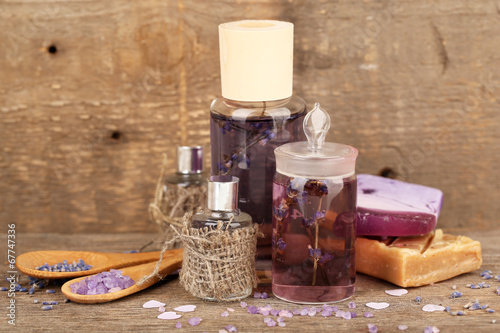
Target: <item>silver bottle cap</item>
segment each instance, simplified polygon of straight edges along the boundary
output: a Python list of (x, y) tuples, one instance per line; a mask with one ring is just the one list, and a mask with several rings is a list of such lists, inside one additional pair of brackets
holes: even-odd
[(238, 190), (239, 178), (230, 176), (212, 176), (208, 181), (208, 187), (207, 185), (208, 193), (208, 201), (207, 208), (211, 210), (222, 211), (232, 211), (238, 209)]
[(177, 150), (177, 171), (182, 174), (199, 173), (203, 172), (203, 148), (200, 146), (179, 146)]

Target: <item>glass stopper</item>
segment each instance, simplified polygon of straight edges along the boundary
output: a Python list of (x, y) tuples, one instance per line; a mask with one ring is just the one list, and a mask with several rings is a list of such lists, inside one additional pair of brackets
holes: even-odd
[(307, 138), (308, 142), (308, 150), (315, 152), (321, 150), (325, 142), (326, 135), (330, 127), (330, 116), (325, 110), (321, 109), (319, 103), (315, 103), (314, 108), (308, 113), (304, 119), (303, 126), (304, 132)]

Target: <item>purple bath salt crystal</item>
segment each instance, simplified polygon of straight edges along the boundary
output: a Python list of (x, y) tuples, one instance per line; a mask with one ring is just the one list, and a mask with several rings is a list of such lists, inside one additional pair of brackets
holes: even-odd
[(328, 317), (332, 315), (332, 314), (331, 310), (327, 309), (324, 309), (321, 313), (322, 316), (324, 317)]
[(386, 236), (408, 236), (428, 233), (434, 230), (442, 206), (443, 194), (440, 190), (426, 186), (408, 183), (388, 178), (360, 173), (357, 177), (357, 235)]
[(280, 311), (279, 314), (280, 317), (285, 317), (292, 318), (293, 316), (292, 312), (289, 310), (285, 310), (287, 309)]
[(308, 315), (309, 310), (307, 308), (303, 308), (300, 312), (301, 317), (302, 316), (304, 316)]
[(247, 308), (247, 312), (251, 314), (257, 314), (258, 312), (258, 308), (255, 306), (248, 306)]
[(201, 318), (197, 317), (193, 317), (189, 319), (188, 322), (191, 326), (196, 326), (200, 324), (202, 320)]
[(352, 309), (356, 308), (356, 304), (354, 302), (350, 302), (348, 305), (349, 308)]
[(79, 282), (76, 282), (70, 285), (72, 292), (83, 295), (87, 295), (106, 294), (106, 293), (119, 291), (127, 288), (131, 286), (135, 283), (129, 276), (123, 276), (122, 271), (113, 269), (108, 272), (103, 272), (96, 275), (90, 276)]
[(227, 325), (226, 327), (225, 325), (225, 330), (228, 332), (237, 332), (237, 330), (235, 326), (231, 325)]
[(374, 315), (370, 312), (365, 312), (364, 315), (365, 318), (372, 318), (373, 316)]
[(182, 328), (182, 326), (181, 322), (177, 322), (176, 324), (176, 328)]
[(243, 301), (242, 302), (241, 300), (240, 305), (242, 308), (246, 308), (247, 307), (247, 303)]
[(253, 297), (259, 299), (263, 296), (262, 295), (260, 292), (255, 292)]
[(281, 310), (273, 309), (270, 311), (270, 314), (273, 316), (278, 316), (278, 315), (280, 311)]
[(259, 308), (258, 312), (264, 316), (268, 316), (270, 314), (270, 310), (269, 310), (265, 308)]
[(371, 324), (366, 325), (368, 326), (368, 331), (371, 333), (377, 333), (378, 331), (378, 327), (376, 325), (369, 323)]
[(344, 319), (350, 320), (352, 318), (351, 316), (351, 312), (346, 311), (346, 312), (343, 313), (342, 316)]
[(271, 319), (271, 320), (268, 321), (267, 324), (268, 327), (275, 327), (276, 325), (276, 321), (275, 321)]
[(301, 310), (299, 309), (293, 309), (292, 311), (293, 315), (300, 315), (301, 314)]

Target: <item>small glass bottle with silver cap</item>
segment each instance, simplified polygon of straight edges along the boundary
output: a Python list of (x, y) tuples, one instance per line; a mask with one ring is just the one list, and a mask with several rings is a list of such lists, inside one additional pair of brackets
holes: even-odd
[[(201, 229), (206, 227), (211, 228), (216, 228), (219, 222), (223, 223), (223, 229), (229, 231), (240, 228), (252, 227), (252, 217), (248, 214), (239, 210), (238, 205), (238, 190), (239, 178), (230, 176), (213, 176), (208, 180), (207, 203), (207, 208), (203, 213), (199, 213), (193, 216), (191, 226), (193, 228)], [(252, 291), (252, 286), (248, 286), (224, 299), (228, 301), (241, 299), (250, 295)], [(204, 298), (207, 300), (218, 300), (214, 298)]]
[(203, 171), (203, 148), (200, 146), (179, 146), (177, 149), (177, 172), (167, 175), (164, 179), (162, 191), (163, 191), (163, 197), (161, 207), (162, 212), (167, 220), (170, 221), (182, 218), (188, 212), (196, 213), (199, 209), (204, 207), (206, 203), (206, 172)]

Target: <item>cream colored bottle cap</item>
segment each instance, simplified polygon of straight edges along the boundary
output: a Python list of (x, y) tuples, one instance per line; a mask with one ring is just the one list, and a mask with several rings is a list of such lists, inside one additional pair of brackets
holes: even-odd
[(222, 94), (224, 98), (240, 101), (270, 101), (288, 98), (292, 95), (293, 77), (293, 23), (270, 20), (245, 20), (219, 24), (219, 36)]

